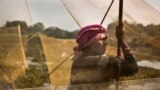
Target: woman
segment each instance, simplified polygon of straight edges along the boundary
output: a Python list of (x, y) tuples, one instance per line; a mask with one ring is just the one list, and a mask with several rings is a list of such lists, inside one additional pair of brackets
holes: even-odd
[[(121, 76), (129, 76), (134, 74), (138, 72), (138, 68), (137, 63), (134, 56), (129, 48), (128, 44), (126, 43), (125, 38), (124, 30), (117, 33), (117, 35), (116, 35), (120, 43), (120, 47), (121, 46), (124, 58), (110, 57), (104, 54), (106, 50), (107, 41), (108, 34), (106, 29), (100, 25), (90, 25), (81, 29), (78, 33), (76, 39), (77, 44), (78, 44), (74, 49), (74, 55), (73, 59), (74, 61), (72, 67), (72, 71), (71, 84), (86, 83), (96, 83), (102, 81), (109, 81), (109, 80), (117, 78)], [(89, 74), (92, 73), (91, 75)]]

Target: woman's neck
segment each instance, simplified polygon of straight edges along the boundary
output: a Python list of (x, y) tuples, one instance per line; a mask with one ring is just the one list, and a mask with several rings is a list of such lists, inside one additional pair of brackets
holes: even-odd
[(104, 54), (100, 54), (89, 52), (84, 52), (84, 55), (87, 56), (100, 56)]

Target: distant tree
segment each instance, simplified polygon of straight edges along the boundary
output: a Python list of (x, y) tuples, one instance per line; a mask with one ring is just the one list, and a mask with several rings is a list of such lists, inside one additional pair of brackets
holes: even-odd
[(74, 39), (75, 38), (77, 33), (78, 33), (78, 30), (71, 32), (70, 32), (66, 30), (61, 29), (56, 27), (50, 27), (48, 28), (44, 31), (44, 33), (45, 35), (50, 36), (56, 38), (69, 39)]
[(34, 34), (38, 32), (41, 32), (45, 30), (45, 28), (43, 24), (39, 22), (40, 23), (37, 23), (28, 27), (26, 30), (27, 34), (30, 35)]
[(28, 27), (27, 23), (24, 21), (7, 21), (5, 25), (3, 26), (6, 27), (12, 27), (20, 25), (21, 29), (24, 30)]
[(146, 28), (147, 29), (146, 32), (147, 33), (152, 36), (159, 36), (160, 34), (160, 25), (156, 25), (150, 24), (151, 25), (147, 25)]
[(33, 27), (34, 27), (36, 31), (44, 31), (45, 27), (44, 27), (43, 23), (39, 22), (33, 25)]

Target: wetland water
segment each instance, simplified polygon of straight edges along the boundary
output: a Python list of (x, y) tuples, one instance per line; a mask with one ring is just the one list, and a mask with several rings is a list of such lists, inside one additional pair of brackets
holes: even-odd
[(147, 67), (155, 69), (160, 70), (160, 62), (156, 61), (150, 61), (146, 60), (142, 60), (138, 62), (138, 65), (143, 67)]

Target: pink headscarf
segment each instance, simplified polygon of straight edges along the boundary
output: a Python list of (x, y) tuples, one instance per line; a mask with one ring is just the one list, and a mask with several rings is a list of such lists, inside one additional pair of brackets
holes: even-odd
[(107, 31), (103, 26), (96, 24), (92, 25), (89, 25), (82, 28), (78, 33), (76, 37), (76, 41), (78, 45), (78, 47), (77, 45), (74, 49), (75, 54), (73, 58), (74, 59), (80, 56), (82, 56), (80, 55), (84, 52), (81, 52), (81, 49), (87, 46), (92, 44), (92, 42), (98, 39), (106, 39), (107, 37)]
[(79, 47), (82, 48), (86, 46), (87, 44), (88, 46), (88, 42), (98, 34), (101, 33), (102, 35), (103, 36), (99, 39), (104, 38), (108, 37), (107, 36), (107, 32), (105, 28), (100, 25), (96, 24), (95, 25), (91, 25), (83, 27), (78, 33), (76, 37), (76, 42), (77, 42)]

